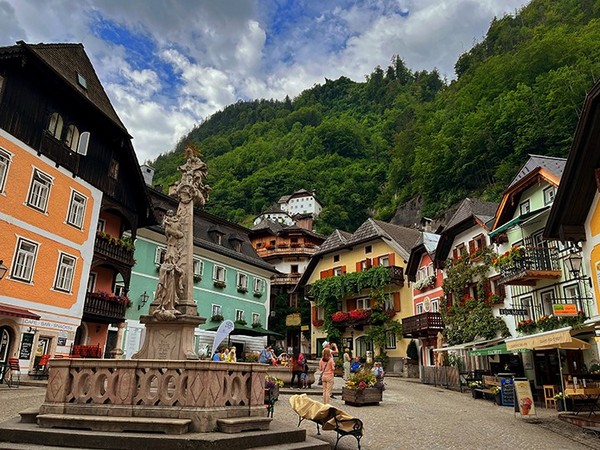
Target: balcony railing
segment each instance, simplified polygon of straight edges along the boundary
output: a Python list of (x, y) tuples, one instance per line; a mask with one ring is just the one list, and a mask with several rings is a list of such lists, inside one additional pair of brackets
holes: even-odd
[(83, 317), (85, 320), (103, 323), (117, 323), (125, 321), (125, 314), (127, 305), (123, 302), (108, 300), (98, 297), (93, 293), (87, 292), (84, 306)]
[(403, 286), (405, 281), (404, 272), (402, 267), (394, 266), (388, 266), (388, 269), (390, 273), (391, 278), (391, 282), (398, 285)]
[(427, 312), (402, 319), (403, 335), (405, 337), (417, 338), (422, 337), (432, 337), (438, 335), (436, 334), (444, 329), (444, 324), (440, 313), (436, 312)]
[(134, 251), (126, 247), (117, 244), (111, 241), (98, 236), (97, 235), (95, 242), (95, 246), (94, 248), (95, 252), (105, 257), (126, 265), (131, 267), (135, 264), (134, 257)]
[(293, 244), (285, 247), (279, 246), (271, 246), (263, 247), (256, 249), (257, 255), (261, 257), (276, 256), (297, 255), (312, 256), (318, 249), (315, 245)]
[(273, 285), (296, 285), (302, 275), (299, 273), (294, 273), (296, 274), (287, 274), (275, 275), (272, 279), (271, 281)]
[(538, 279), (557, 279), (561, 277), (562, 273), (558, 256), (558, 249), (555, 247), (523, 247), (523, 255), (501, 266), (499, 270), (502, 276), (502, 283), (512, 285), (535, 285)]

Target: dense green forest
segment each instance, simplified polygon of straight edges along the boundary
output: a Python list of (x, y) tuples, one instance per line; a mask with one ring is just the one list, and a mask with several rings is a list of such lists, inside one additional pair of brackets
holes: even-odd
[(182, 139), (175, 149), (152, 162), (156, 170), (155, 184), (169, 185), (179, 177), (176, 167), (182, 163), (182, 146), (190, 140), (200, 149), (207, 164), (212, 192), (205, 209), (214, 214), (248, 226), (255, 216), (283, 195), (302, 188), (315, 191), (324, 208), (317, 227), (324, 235), (336, 228), (353, 231), (370, 215), (388, 221), (398, 206), (420, 193), (424, 199), (423, 215), (432, 216), (468, 195), (496, 202), (529, 153), (566, 157), (585, 96), (600, 75), (600, 2), (592, 0), (534, 0), (517, 14), (494, 19), (484, 40), (459, 57), (455, 65), (456, 79), (448, 83), (436, 71), (412, 71), (397, 54), (386, 68), (377, 67), (360, 83), (344, 77), (307, 89), (294, 99), (238, 102), (211, 116)]

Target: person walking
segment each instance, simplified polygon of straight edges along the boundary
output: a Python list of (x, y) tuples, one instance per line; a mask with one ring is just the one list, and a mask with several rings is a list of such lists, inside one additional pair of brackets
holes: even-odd
[(319, 369), (322, 374), (323, 398), (323, 403), (328, 404), (330, 399), (333, 388), (334, 382), (334, 378), (335, 364), (329, 348), (324, 348), (321, 359), (319, 363)]
[(346, 382), (348, 380), (350, 376), (351, 360), (350, 352), (349, 348), (345, 348), (343, 358), (343, 364), (344, 374), (343, 378)]
[(298, 379), (297, 380), (297, 389), (300, 389), (301, 385), (301, 378), (302, 368), (303, 362), (300, 357), (301, 355), (298, 350), (295, 350), (289, 362), (289, 369), (292, 374), (291, 376), (290, 387), (293, 388), (294, 386), (294, 380)]

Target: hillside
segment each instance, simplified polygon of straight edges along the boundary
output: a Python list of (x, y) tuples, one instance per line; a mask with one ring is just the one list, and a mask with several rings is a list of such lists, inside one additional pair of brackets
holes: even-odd
[(360, 83), (343, 77), (306, 90), (294, 99), (238, 102), (215, 114), (182, 138), (176, 149), (154, 160), (156, 172), (155, 182), (166, 186), (178, 178), (176, 168), (182, 161), (183, 142), (192, 141), (201, 150), (209, 168), (209, 183), (213, 189), (207, 208), (211, 213), (248, 225), (252, 218), (283, 195), (302, 188), (314, 190), (325, 208), (317, 226), (320, 232), (327, 233), (336, 228), (352, 231), (370, 215), (388, 221), (398, 206), (418, 193), (423, 196), (426, 215), (431, 216), (468, 195), (496, 201), (528, 154), (566, 156), (586, 92), (600, 76), (600, 3), (590, 0), (534, 0), (515, 16), (507, 16), (493, 21), (484, 40), (459, 58), (455, 66), (457, 79), (448, 84), (435, 71), (413, 72), (397, 54), (386, 69), (378, 67)]

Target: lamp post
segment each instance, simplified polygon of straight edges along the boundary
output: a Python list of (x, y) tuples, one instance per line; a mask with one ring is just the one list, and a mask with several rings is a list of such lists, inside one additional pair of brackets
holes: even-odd
[(578, 252), (571, 252), (567, 258), (566, 257), (565, 263), (568, 269), (573, 275), (576, 278), (578, 278), (581, 270), (582, 258), (581, 254)]
[(0, 280), (3, 279), (3, 278), (8, 270), (8, 267), (3, 264), (3, 260), (0, 260)]

